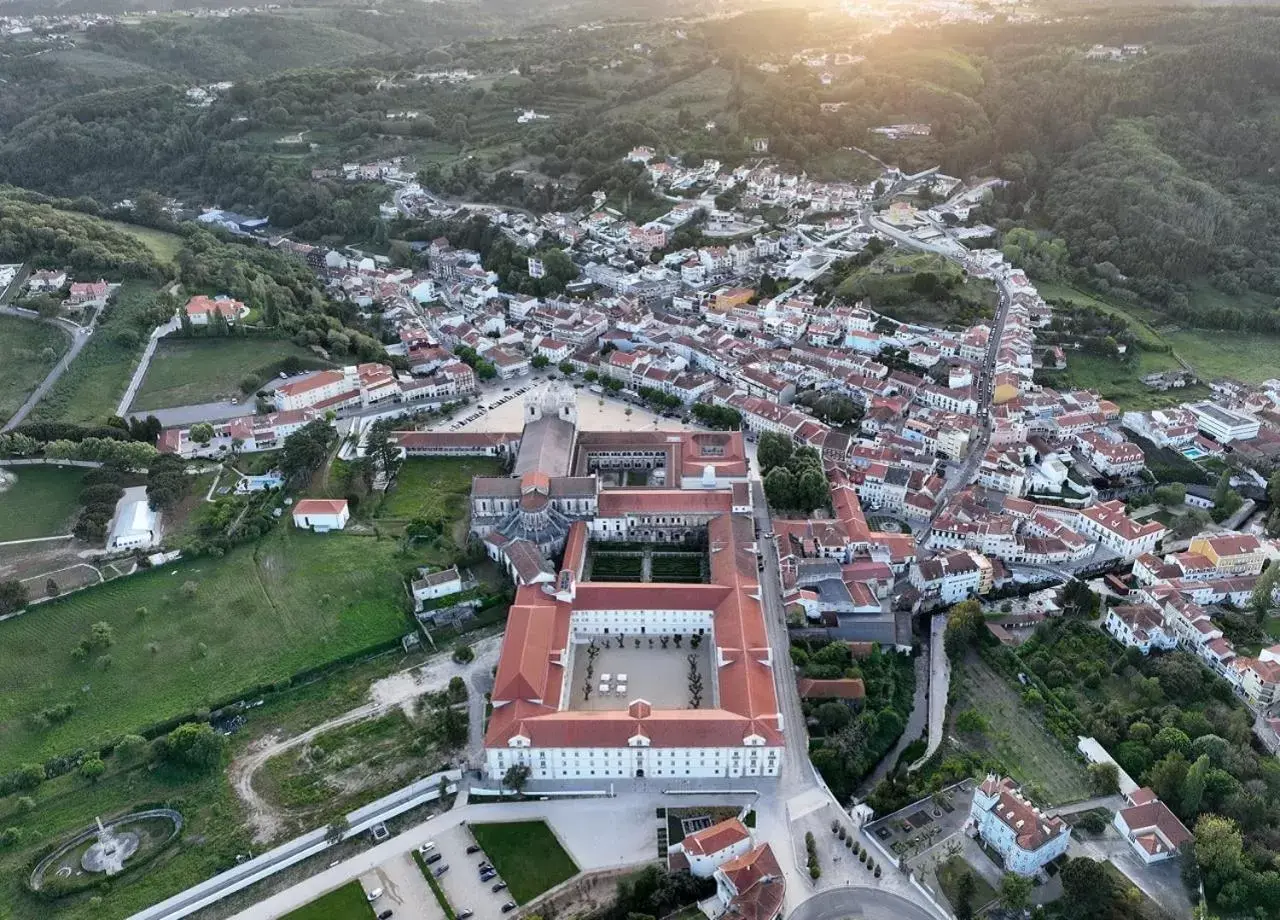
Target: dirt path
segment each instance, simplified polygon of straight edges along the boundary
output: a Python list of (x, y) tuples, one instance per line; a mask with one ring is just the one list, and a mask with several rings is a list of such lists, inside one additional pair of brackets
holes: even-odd
[(473, 647), (476, 659), (465, 665), (457, 665), (448, 652), (442, 652), (425, 663), (376, 681), (369, 687), (369, 702), (292, 737), (283, 738), (277, 733), (268, 734), (252, 743), (247, 750), (233, 761), (228, 772), (234, 790), (246, 807), (248, 825), (254, 830), (254, 843), (268, 843), (281, 832), (288, 816), (253, 789), (254, 776), (268, 760), (312, 740), (325, 732), (382, 715), (398, 706), (407, 707), (424, 693), (444, 690), (453, 676), (460, 676), (467, 682), (470, 694), (475, 695), (474, 686), (486, 677), (497, 662), (501, 641), (500, 635), (478, 640)]

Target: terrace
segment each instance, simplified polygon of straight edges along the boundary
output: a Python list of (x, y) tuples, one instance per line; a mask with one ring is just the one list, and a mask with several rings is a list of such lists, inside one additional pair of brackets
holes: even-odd
[(715, 708), (717, 695), (712, 653), (713, 643), (705, 636), (694, 649), (692, 640), (686, 636), (678, 645), (669, 638), (665, 648), (659, 636), (601, 636), (595, 642), (596, 651), (593, 662), (587, 644), (574, 644), (571, 649), (569, 692), (565, 707), (573, 711), (603, 711), (624, 710), (633, 700), (644, 699), (657, 710), (690, 709), (690, 659), (703, 680), (705, 688), (700, 708)]

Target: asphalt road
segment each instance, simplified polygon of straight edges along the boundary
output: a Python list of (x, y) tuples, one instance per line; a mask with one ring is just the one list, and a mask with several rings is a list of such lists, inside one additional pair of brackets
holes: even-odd
[(790, 914), (787, 920), (936, 920), (935, 915), (928, 909), (899, 896), (879, 889), (858, 887), (832, 888), (815, 894)]

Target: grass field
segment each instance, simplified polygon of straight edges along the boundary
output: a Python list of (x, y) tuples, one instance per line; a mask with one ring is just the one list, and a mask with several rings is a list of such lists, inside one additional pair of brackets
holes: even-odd
[(161, 262), (171, 265), (175, 263), (176, 257), (184, 242), (182, 238), (176, 234), (152, 228), (116, 221), (107, 220), (103, 222), (134, 237), (143, 243)]
[(286, 915), (282, 920), (365, 920), (376, 916), (373, 907), (368, 901), (363, 889), (358, 881), (353, 881)]
[(965, 875), (971, 876), (974, 884), (970, 904), (975, 909), (983, 907), (995, 899), (997, 894), (993, 887), (960, 856), (954, 856), (937, 866), (937, 877), (941, 888), (948, 901), (953, 907), (957, 904), (960, 880)]
[[(401, 570), (417, 561), (398, 557), (395, 541), (363, 537), (301, 533), (282, 527), (255, 546), (240, 548), (221, 558), (203, 558), (114, 581), (43, 605), (37, 611), (0, 624), (0, 731), (0, 771), (78, 748), (101, 745), (125, 733), (203, 708), (248, 689), (394, 639), (406, 631)], [(96, 649), (87, 663), (76, 663), (70, 651), (99, 620), (111, 624), (115, 640), (109, 649)], [(70, 718), (42, 730), (29, 721), (34, 713), (65, 701), (75, 706)], [(187, 598), (184, 584), (195, 584), (195, 596)], [(96, 662), (105, 652), (110, 662)]]
[(26, 399), (68, 349), (70, 343), (68, 335), (58, 327), (43, 322), (0, 314), (0, 420), (7, 421), (22, 405)]
[(285, 358), (297, 358), (306, 369), (330, 366), (305, 349), (287, 340), (254, 336), (243, 338), (183, 339), (165, 340), (160, 343), (132, 405), (130, 411), (143, 411), (209, 402), (237, 397), (253, 403), (252, 393), (246, 398), (240, 387), (240, 381), (252, 374), (264, 382), (279, 373)]
[(577, 874), (578, 868), (545, 823), (540, 821), (492, 824), (471, 824), (470, 828), (485, 854), (508, 886), (513, 899), (521, 905)]
[[(847, 301), (869, 298), (880, 312), (899, 321), (940, 325), (966, 324), (993, 315), (997, 297), (994, 284), (988, 280), (966, 277), (958, 266), (935, 254), (889, 250), (868, 265), (856, 269), (840, 281), (836, 293)], [(926, 273), (934, 276), (947, 290), (934, 296), (919, 293), (914, 286), (918, 278)]]
[(385, 494), (374, 514), (380, 522), (399, 527), (416, 518), (422, 518), (442, 528), (442, 537), (423, 547), (430, 563), (443, 566), (455, 563), (460, 548), (466, 545), (467, 536), (468, 504), (472, 478), (476, 476), (501, 476), (501, 462), (492, 458), (412, 458), (404, 462), (391, 489)]
[[(59, 380), (37, 405), (31, 416), (32, 420), (69, 422), (86, 424), (103, 422), (114, 413), (131, 377), (150, 331), (137, 327), (137, 315), (153, 304), (157, 288), (148, 282), (126, 281), (118, 292), (109, 316), (100, 323), (92, 338)], [(134, 339), (122, 341), (120, 337), (127, 330), (134, 332)]]
[(962, 680), (954, 705), (948, 708), (952, 715), (973, 708), (987, 717), (990, 727), (984, 735), (972, 741), (971, 746), (983, 747), (999, 757), (1008, 773), (1021, 784), (1033, 784), (1039, 790), (1032, 798), (1043, 798), (1043, 804), (1055, 805), (1084, 799), (1093, 792), (1085, 769), (1036, 719), (1013, 688), (973, 652), (964, 659)]
[(1280, 338), (1248, 333), (1214, 332), (1199, 330), (1183, 330), (1166, 336), (1179, 355), (1191, 365), (1202, 379), (1211, 380), (1222, 377), (1228, 377), (1249, 383), (1260, 383), (1271, 378), (1280, 377)]
[(1149, 388), (1140, 379), (1148, 373), (1172, 369), (1179, 365), (1171, 355), (1140, 351), (1137, 360), (1128, 363), (1097, 355), (1067, 352), (1067, 370), (1059, 372), (1043, 372), (1044, 379), (1059, 388), (1074, 388), (1093, 389), (1125, 410), (1143, 410), (1174, 406), (1184, 402), (1208, 396), (1210, 392), (1207, 386), (1200, 385), (1162, 392)]
[(68, 533), (78, 508), (77, 498), (84, 476), (84, 470), (72, 468), (62, 469), (55, 467), (33, 466), (16, 468), (9, 471), (17, 477), (17, 482), (0, 494), (0, 541), (27, 539)]

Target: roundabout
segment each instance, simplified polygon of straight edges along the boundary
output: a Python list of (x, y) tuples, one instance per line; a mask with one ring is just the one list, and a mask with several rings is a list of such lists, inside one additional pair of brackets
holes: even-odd
[(937, 914), (925, 904), (923, 896), (916, 902), (877, 888), (847, 886), (823, 890), (815, 894), (803, 903), (788, 916), (787, 920), (937, 920)]

